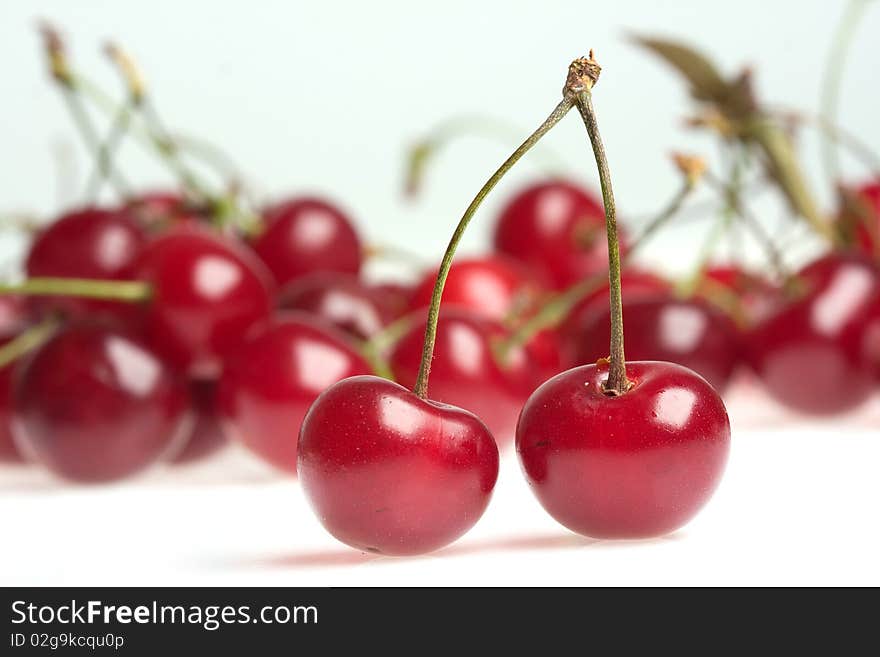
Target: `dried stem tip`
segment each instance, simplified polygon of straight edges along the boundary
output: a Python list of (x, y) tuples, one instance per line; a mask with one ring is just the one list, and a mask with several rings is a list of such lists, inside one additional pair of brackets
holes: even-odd
[(588, 56), (576, 59), (570, 64), (566, 81), (563, 91), (563, 95), (575, 95), (585, 90), (591, 90), (598, 80), (602, 68), (594, 58), (592, 48)]
[(114, 43), (108, 42), (103, 49), (105, 53), (118, 69), (128, 87), (130, 95), (136, 103), (141, 101), (145, 94), (145, 84), (144, 79), (134, 61), (127, 53)]
[(704, 159), (698, 156), (684, 154), (682, 153), (673, 153), (671, 157), (678, 170), (684, 175), (689, 186), (694, 187), (699, 183), (706, 171), (707, 165)]
[(55, 80), (65, 85), (72, 85), (73, 79), (67, 60), (64, 43), (59, 31), (50, 23), (46, 21), (40, 21), (38, 24), (38, 29), (43, 39), (44, 47), (49, 63), (50, 73)]

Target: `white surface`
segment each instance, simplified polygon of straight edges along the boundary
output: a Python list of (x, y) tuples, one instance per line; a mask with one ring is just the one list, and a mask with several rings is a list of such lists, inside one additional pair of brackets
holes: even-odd
[(635, 542), (592, 541), (569, 533), (545, 514), (529, 492), (511, 452), (504, 461), (495, 496), (484, 518), (463, 539), (441, 551), (418, 558), (388, 558), (356, 552), (327, 536), (308, 507), (295, 481), (276, 477), (236, 452), (189, 471), (157, 471), (139, 480), (109, 487), (77, 488), (50, 481), (40, 472), (0, 471), (0, 513), (4, 528), (0, 564), (0, 584), (9, 585), (442, 585), (880, 585), (880, 526), (878, 522), (880, 443), (880, 398), (852, 416), (823, 423), (792, 418), (740, 387), (728, 405), (735, 416), (731, 459), (721, 489), (694, 522), (663, 539)]

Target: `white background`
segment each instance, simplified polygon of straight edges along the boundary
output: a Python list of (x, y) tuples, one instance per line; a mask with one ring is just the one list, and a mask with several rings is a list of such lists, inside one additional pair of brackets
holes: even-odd
[[(394, 242), (436, 260), (465, 204), (506, 153), (506, 148), (480, 139), (465, 140), (440, 155), (420, 203), (405, 203), (399, 194), (405, 145), (444, 118), (464, 112), (503, 117), (526, 133), (556, 104), (568, 61), (594, 46), (605, 70), (595, 98), (623, 214), (634, 218), (651, 215), (678, 185), (665, 153), (675, 148), (715, 155), (713, 139), (681, 130), (681, 118), (691, 108), (680, 80), (624, 39), (626, 29), (679, 36), (710, 51), (727, 73), (752, 64), (760, 98), (815, 112), (823, 60), (843, 2), (537, 2), (367, 2), (57, 2), (4, 0), (0, 6), (0, 210), (32, 211), (47, 217), (62, 204), (77, 201), (70, 181), (58, 183), (57, 162), (73, 160), (80, 184), (90, 172), (60, 102), (47, 82), (33, 25), (36, 16), (50, 17), (66, 28), (76, 64), (116, 94), (118, 83), (98, 52), (103, 38), (117, 38), (139, 59), (163, 115), (175, 128), (210, 138), (230, 151), (264, 197), (313, 190), (327, 193), (349, 208), (373, 241)], [(39, 472), (0, 468), (0, 583), (7, 584), (748, 584), (880, 584), (877, 464), (880, 460), (880, 404), (876, 401), (852, 417), (820, 422), (787, 416), (748, 388), (739, 387), (729, 403), (734, 421), (733, 451), (727, 475), (711, 505), (687, 528), (663, 540), (629, 543), (592, 542), (569, 535), (541, 511), (508, 457), (488, 514), (467, 537), (444, 551), (417, 559), (388, 559), (351, 551), (324, 534), (295, 485), (234, 452), (194, 470), (153, 472), (139, 480), (101, 488), (65, 487)], [(879, 150), (876, 62), (880, 60), (880, 9), (874, 7), (865, 17), (843, 81), (841, 123)], [(582, 126), (571, 116), (547, 141), (572, 166), (568, 174), (592, 182), (595, 177)], [(696, 238), (692, 227), (668, 231), (645, 255), (649, 261), (668, 270), (687, 271)], [(475, 222), (463, 250), (475, 252), (486, 246), (493, 211), (504, 196), (539, 172), (533, 157), (512, 174)], [(122, 152), (131, 177), (150, 187), (167, 180), (163, 171), (132, 146)], [(806, 134), (802, 146), (817, 195), (827, 204), (833, 196), (820, 166), (816, 139)], [(754, 207), (764, 221), (777, 221), (780, 205), (763, 196)], [(14, 254), (17, 240), (7, 235), (0, 243), (5, 254)], [(849, 176), (864, 173), (855, 161), (844, 159)]]

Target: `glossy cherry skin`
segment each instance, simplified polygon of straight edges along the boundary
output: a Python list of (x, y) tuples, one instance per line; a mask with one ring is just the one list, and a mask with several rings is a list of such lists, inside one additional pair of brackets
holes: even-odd
[(299, 440), (298, 470), (302, 488), (322, 524), (333, 536), (356, 549), (390, 555), (412, 555), (436, 550), (456, 540), (474, 525), (486, 509), (498, 476), (499, 454), (488, 428), (474, 415), (461, 409), (421, 398), (398, 384), (373, 376), (360, 376), (341, 380), (322, 394), (310, 409), (302, 425)]
[[(740, 344), (736, 330), (729, 318), (700, 299), (680, 300), (668, 296), (637, 299), (623, 303), (626, 355), (634, 360), (660, 360), (678, 363), (695, 371), (706, 379), (716, 390), (724, 391), (740, 358)], [(606, 309), (583, 318), (582, 322), (564, 335), (564, 356), (569, 366), (589, 364), (608, 356), (610, 341), (610, 311)]]
[(216, 396), (217, 382), (210, 380), (196, 380), (189, 383), (189, 387), (192, 413), (194, 417), (191, 428), (181, 448), (171, 459), (171, 463), (177, 465), (188, 464), (203, 460), (213, 455), (227, 445), (228, 441), (222, 427), (216, 407)]
[(781, 403), (799, 412), (816, 415), (831, 415), (849, 410), (862, 404), (873, 391), (876, 360), (871, 357), (872, 340), (868, 332), (880, 293), (880, 275), (875, 264), (867, 257), (854, 254), (834, 253), (819, 259), (800, 272), (796, 278), (807, 294), (782, 308), (760, 323), (747, 336), (748, 359), (769, 393)]
[(588, 365), (568, 370), (545, 382), (524, 405), (517, 429), (516, 447), (526, 479), (542, 506), (559, 522), (576, 533), (596, 538), (637, 539), (664, 535), (686, 525), (706, 503), (718, 485), (728, 457), (730, 437), (729, 419), (720, 396), (704, 379), (688, 369), (672, 363), (639, 361), (627, 362), (627, 376), (635, 386), (619, 397), (605, 395), (602, 386), (607, 378), (607, 366)]
[[(488, 427), (501, 446), (511, 444), (515, 432), (516, 420), (522, 405), (540, 381), (538, 373), (524, 350), (520, 349), (513, 350), (506, 364), (502, 365), (493, 351), (493, 342), (507, 336), (500, 325), (476, 316), (462, 309), (443, 307), (439, 320), (429, 383), (429, 396), (436, 401), (464, 408), (478, 416)], [(416, 381), (421, 358), (425, 329), (425, 318), (421, 317), (395, 345), (388, 358), (395, 380), (407, 387), (413, 387)]]
[(228, 360), (219, 384), (217, 402), (226, 432), (273, 466), (295, 474), (297, 439), (300, 425), (309, 407), (324, 390), (345, 377), (370, 373), (373, 369), (353, 347), (344, 334), (306, 315), (291, 313), (277, 316), (267, 325), (255, 331), (244, 345)]
[[(651, 272), (634, 267), (625, 267), (621, 275), (621, 292), (624, 300), (633, 301), (648, 298), (668, 297), (672, 291), (672, 287), (669, 281)], [(603, 282), (591, 293), (578, 302), (562, 323), (560, 331), (564, 334), (582, 323), (588, 317), (598, 311), (603, 311), (610, 306), (610, 288), (607, 277), (603, 277)]]
[(101, 325), (73, 324), (63, 329), (38, 349), (21, 367), (14, 393), (14, 436), (23, 453), (60, 476), (77, 482), (101, 482), (119, 479), (135, 474), (162, 458), (184, 437), (190, 422), (188, 393), (184, 382), (168, 369), (146, 345), (134, 338)]
[(335, 272), (317, 272), (301, 277), (284, 287), (279, 295), (279, 308), (302, 311), (319, 317), (358, 339), (366, 339), (374, 335), (395, 318), (395, 312), (386, 295), (379, 290), (369, 287), (354, 275)]
[[(131, 267), (146, 243), (147, 237), (144, 231), (128, 212), (89, 207), (63, 215), (40, 232), (35, 239), (27, 256), (25, 267), (28, 277), (53, 277), (122, 280), (132, 278)], [(81, 316), (97, 312), (128, 316), (133, 307), (129, 304), (68, 297), (41, 297), (33, 301), (38, 309), (59, 309), (66, 313)]]
[[(445, 307), (456, 306), (465, 308), (483, 317), (498, 321), (505, 321), (516, 315), (521, 315), (533, 309), (543, 291), (536, 278), (520, 263), (504, 256), (496, 255), (455, 261), (450, 269), (443, 291), (443, 302)], [(410, 310), (418, 310), (429, 306), (437, 274), (435, 270), (426, 274), (416, 286), (410, 299)]]
[(265, 230), (254, 243), (255, 250), (271, 271), (279, 285), (284, 285), (306, 274), (317, 271), (333, 271), (354, 274), (359, 272), (362, 260), (362, 245), (349, 217), (329, 202), (315, 198), (299, 198), (274, 205), (264, 211)]
[[(496, 250), (525, 263), (544, 276), (550, 284), (557, 288), (564, 288), (595, 273), (607, 270), (607, 250), (605, 234), (605, 217), (602, 202), (577, 185), (563, 180), (553, 180), (532, 185), (518, 194), (503, 208), (495, 227), (494, 244)], [(625, 246), (625, 236), (621, 234), (620, 243)]]
[(274, 305), (272, 278), (259, 260), (246, 246), (232, 239), (218, 235), (206, 228), (181, 226), (170, 229), (153, 240), (143, 251), (135, 266), (137, 278), (150, 284), (153, 291), (145, 312), (144, 325), (150, 344), (168, 361), (194, 378), (215, 378), (220, 371), (222, 358), (236, 350), (251, 327), (268, 318)]

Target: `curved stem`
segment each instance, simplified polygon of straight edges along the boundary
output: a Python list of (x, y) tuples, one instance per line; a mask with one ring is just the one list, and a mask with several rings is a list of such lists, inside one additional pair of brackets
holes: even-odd
[[(564, 320), (581, 301), (599, 290), (606, 280), (605, 274), (597, 274), (574, 284), (550, 298), (537, 313), (524, 322), (507, 338), (500, 343), (498, 353), (503, 363), (510, 353), (528, 343), (534, 335), (543, 330), (556, 326)], [(688, 181), (686, 181), (663, 210), (647, 222), (622, 259), (622, 266), (627, 264), (635, 254), (666, 222), (679, 213), (685, 201), (696, 187)]]
[[(515, 126), (501, 119), (484, 116), (457, 116), (448, 119), (438, 125), (425, 137), (417, 142), (409, 151), (406, 164), (405, 192), (409, 196), (415, 196), (421, 188), (428, 162), (442, 149), (461, 137), (474, 136), (482, 136), (507, 146), (518, 141), (521, 131)], [(548, 174), (553, 174), (570, 169), (560, 157), (548, 148), (535, 151), (535, 155), (543, 157), (545, 161), (544, 166)]]
[(33, 296), (33, 295), (70, 296), (128, 302), (136, 302), (148, 300), (153, 290), (149, 284), (139, 281), (127, 281), (50, 277), (36, 277), (14, 284), (0, 283), (0, 295), (7, 294)]
[(50, 317), (26, 330), (0, 348), (0, 369), (4, 368), (11, 363), (44, 343), (55, 331), (60, 324), (59, 318)]
[[(868, 3), (867, 0), (851, 0), (848, 4), (833, 39), (822, 80), (820, 96), (820, 113), (822, 118), (831, 125), (836, 125), (842, 78), (850, 46), (857, 26)], [(839, 154), (834, 143), (826, 139), (823, 143), (822, 153), (826, 176), (835, 184), (839, 180), (840, 172)]]
[(632, 386), (626, 375), (621, 288), (621, 267), (615, 204), (606, 154), (598, 127), (596, 115), (592, 102), (591, 87), (587, 86), (577, 94), (577, 105), (588, 133), (597, 165), (605, 210), (609, 265), (609, 285), (611, 328), (609, 375), (604, 387), (605, 394), (616, 396), (623, 394)]
[(430, 371), (436, 335), (442, 293), (456, 249), (471, 219), (488, 194), (521, 157), (526, 153), (551, 129), (565, 116), (574, 104), (574, 96), (567, 93), (549, 116), (505, 161), (486, 182), (471, 202), (459, 222), (443, 256), (437, 276), (429, 308), (422, 356), (416, 383), (413, 392), (421, 398), (426, 398)]

